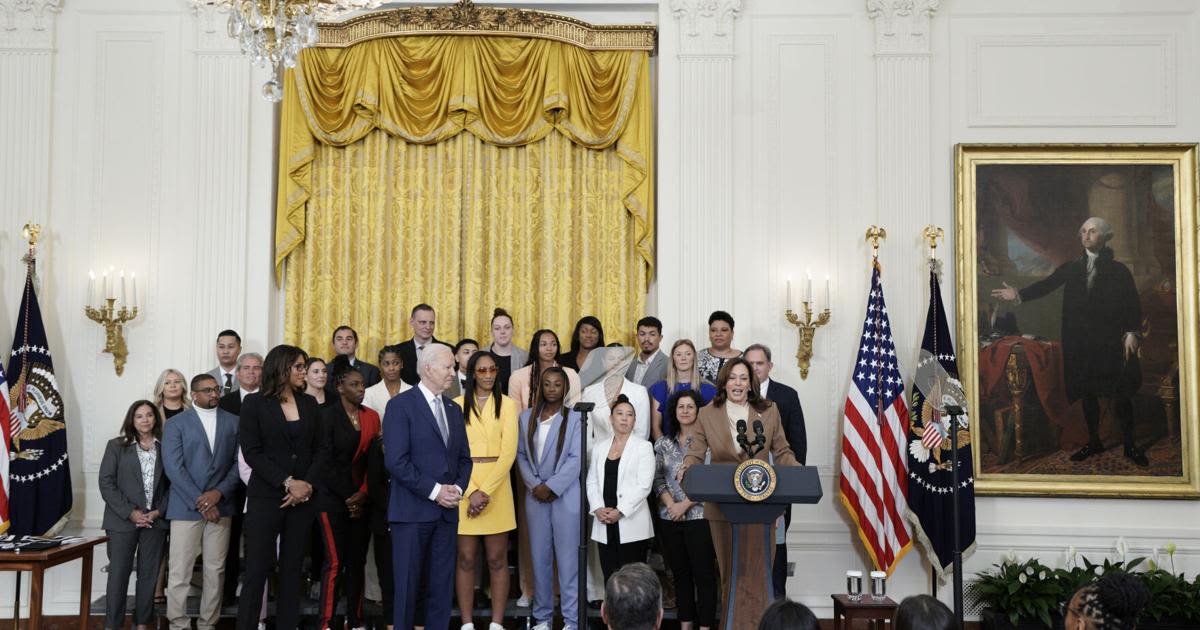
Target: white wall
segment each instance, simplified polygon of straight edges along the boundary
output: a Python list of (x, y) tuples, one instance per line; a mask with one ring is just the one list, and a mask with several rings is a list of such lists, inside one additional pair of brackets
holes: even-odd
[[(659, 210), (658, 275), (651, 301), (666, 324), (666, 335), (705, 341), (704, 317), (714, 308), (728, 308), (738, 320), (737, 343), (765, 342), (775, 348), (777, 379), (798, 386), (808, 419), (809, 461), (820, 469), (827, 497), (819, 506), (798, 510), (788, 541), (799, 572), (788, 592), (829, 617), (829, 594), (844, 588), (840, 573), (867, 565), (834, 492), (841, 412), (864, 309), (869, 249), (861, 237), (868, 224), (883, 225), (890, 235), (881, 252), (889, 306), (905, 373), (912, 371), (926, 301), (919, 230), (927, 223), (953, 228), (952, 145), (958, 142), (1192, 141), (1200, 137), (1196, 80), (1197, 6), (1186, 0), (943, 1), (928, 18), (899, 15), (889, 28), (884, 21), (899, 0), (875, 0), (880, 16), (869, 18), (866, 0), (671, 0), (613, 2), (544, 1), (517, 3), (601, 22), (659, 22)], [(20, 225), (32, 218), (45, 226), (40, 293), (66, 399), (78, 526), (94, 532), (103, 514), (95, 477), (102, 449), (131, 399), (148, 395), (160, 368), (172, 365), (190, 374), (212, 366), (212, 334), (230, 325), (243, 333), (246, 348), (261, 351), (281, 338), (279, 293), (271, 278), (274, 166), (274, 112), (258, 95), (262, 78), (226, 41), (222, 15), (194, 14), (182, 0), (70, 0), (56, 13), (57, 0), (36, 0), (23, 12), (0, 0), (0, 344), (13, 325), (22, 277)], [(968, 574), (992, 564), (1006, 549), (1055, 561), (1068, 544), (1101, 555), (1123, 534), (1138, 551), (1173, 539), (1180, 569), (1200, 570), (1200, 508), (1193, 502), (1114, 500), (982, 498), (978, 500), (979, 552), (967, 563)], [(131, 354), (123, 377), (116, 377), (99, 328), (81, 313), (86, 271), (110, 265), (134, 270), (147, 288), (145, 314), (126, 329)], [(783, 319), (785, 279), (792, 276), (797, 291), (807, 269), (833, 280), (833, 322), (818, 332), (812, 371), (802, 382), (795, 365), (796, 334)], [(77, 600), (78, 568), (62, 567), (49, 571), (48, 613), (71, 614)], [(894, 595), (927, 591), (930, 575), (917, 554), (909, 555), (891, 581)], [(103, 591), (100, 556), (92, 592)], [(3, 575), (0, 593), (11, 591), (11, 576)], [(1091, 71), (1097, 58), (1112, 69)]]

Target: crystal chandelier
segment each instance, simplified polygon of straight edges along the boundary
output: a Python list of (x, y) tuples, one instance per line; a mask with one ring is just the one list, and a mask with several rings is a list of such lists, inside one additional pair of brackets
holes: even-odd
[(214, 6), (229, 13), (228, 32), (230, 37), (238, 40), (242, 52), (250, 57), (253, 65), (271, 69), (271, 77), (262, 87), (263, 98), (276, 103), (282, 99), (282, 88), (279, 80), (280, 68), (290, 68), (296, 65), (300, 50), (315, 44), (318, 40), (317, 20), (337, 20), (349, 12), (379, 7), (384, 0), (191, 0), (197, 6)]

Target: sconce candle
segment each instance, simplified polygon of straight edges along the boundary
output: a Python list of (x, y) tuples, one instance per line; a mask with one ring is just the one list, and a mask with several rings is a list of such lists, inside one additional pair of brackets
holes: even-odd
[(105, 346), (103, 352), (112, 354), (115, 372), (118, 376), (122, 375), (128, 354), (128, 350), (123, 333), (123, 325), (138, 316), (136, 278), (131, 272), (130, 277), (133, 293), (133, 301), (129, 300), (124, 269), (120, 273), (120, 308), (117, 303), (115, 278), (110, 279), (112, 267), (103, 273), (101, 284), (102, 298), (95, 295), (95, 274), (89, 270), (88, 297), (85, 312), (86, 316), (104, 327), (106, 336)]

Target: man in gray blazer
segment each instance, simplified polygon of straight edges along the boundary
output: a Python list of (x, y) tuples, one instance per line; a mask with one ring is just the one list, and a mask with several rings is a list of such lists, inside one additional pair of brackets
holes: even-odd
[(655, 383), (666, 379), (668, 357), (660, 351), (662, 322), (654, 316), (647, 316), (638, 321), (636, 335), (640, 353), (631, 364), (626, 374), (628, 380), (648, 388)]
[(184, 630), (191, 627), (186, 611), (186, 601), (196, 557), (203, 555), (203, 584), (197, 628), (203, 630), (215, 628), (220, 614), (224, 568), (229, 545), (231, 515), (235, 507), (230, 500), (239, 481), (236, 459), (238, 417), (218, 408), (221, 387), (210, 374), (200, 374), (190, 381), (194, 406), (173, 417), (165, 426), (162, 441), (164, 470), (171, 483), (166, 517), (171, 521), (168, 565), (167, 614), (172, 629)]
[(223, 395), (237, 390), (237, 379), (236, 368), (237, 360), (241, 353), (241, 337), (235, 330), (227, 329), (218, 334), (216, 345), (216, 354), (219, 365), (206, 373), (216, 379)]

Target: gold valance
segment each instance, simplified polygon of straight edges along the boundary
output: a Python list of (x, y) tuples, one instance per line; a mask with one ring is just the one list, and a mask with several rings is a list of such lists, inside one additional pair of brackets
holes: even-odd
[(538, 141), (555, 129), (577, 145), (593, 149), (615, 148), (625, 166), (621, 173), (623, 204), (636, 223), (635, 246), (650, 275), (653, 259), (652, 115), (648, 52), (643, 50), (591, 51), (554, 40), (495, 36), (421, 36), (370, 39), (346, 48), (311, 48), (303, 51), (298, 66), (287, 73), (281, 125), (280, 192), (276, 226), (276, 270), (305, 237), (305, 205), (313, 189), (311, 168), (316, 143), (343, 146), (359, 141), (376, 128), (414, 144), (435, 144), (465, 131), (497, 146), (519, 146)]

